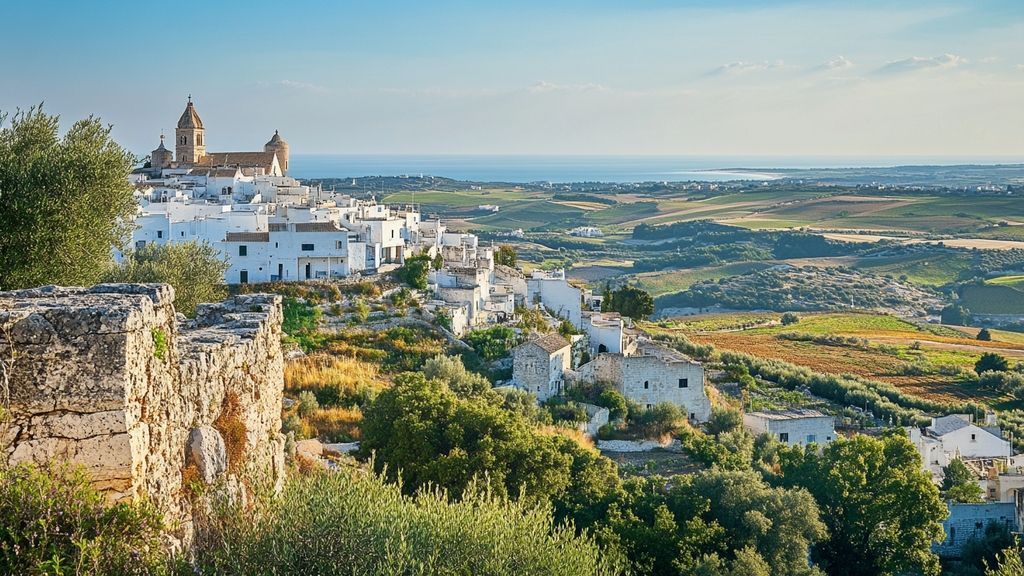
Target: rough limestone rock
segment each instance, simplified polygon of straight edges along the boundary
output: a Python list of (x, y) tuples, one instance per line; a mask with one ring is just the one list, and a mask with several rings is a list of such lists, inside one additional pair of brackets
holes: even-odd
[[(280, 346), (282, 313), (279, 295), (241, 295), (217, 304), (201, 305), (194, 320), (182, 321), (173, 308), (174, 290), (168, 285), (104, 284), (90, 288), (46, 286), (34, 289), (0, 293), (0, 354), (16, 352), (9, 386), (13, 418), (0, 445), (0, 456), (11, 462), (69, 461), (82, 465), (111, 502), (147, 496), (164, 512), (168, 526), (181, 526), (174, 536), (186, 541), (191, 538), (191, 504), (183, 490), (182, 476), (193, 463), (204, 480), (224, 479), (240, 486), (259, 481), (279, 487), (283, 481), (284, 459), (280, 415), (283, 385), (283, 360)], [(224, 438), (236, 438), (229, 446)]]
[(227, 469), (227, 455), (225, 443), (219, 431), (211, 426), (201, 426), (190, 433), (188, 443), (190, 462), (195, 465), (203, 482), (210, 484), (216, 481)]

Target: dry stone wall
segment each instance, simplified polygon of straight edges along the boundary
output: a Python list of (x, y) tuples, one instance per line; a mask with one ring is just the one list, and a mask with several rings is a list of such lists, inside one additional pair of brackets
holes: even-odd
[(188, 482), (226, 483), (239, 486), (259, 480), (277, 486), (283, 481), (284, 461), (280, 416), (283, 382), (283, 361), (280, 345), (282, 314), (279, 295), (240, 295), (218, 304), (201, 305), (194, 321), (174, 313), (174, 290), (168, 285), (104, 284), (90, 288), (50, 287), (0, 293), (0, 348), (13, 347), (15, 353), (9, 383), (12, 418), (5, 430), (0, 455), (10, 462), (70, 462), (84, 466), (95, 485), (113, 501), (143, 497), (151, 499), (187, 540), (191, 529), (191, 503), (184, 493)]

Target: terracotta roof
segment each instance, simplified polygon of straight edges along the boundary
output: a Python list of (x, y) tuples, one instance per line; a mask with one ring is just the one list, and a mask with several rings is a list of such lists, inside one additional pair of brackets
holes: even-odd
[(192, 103), (191, 98), (190, 97), (186, 107), (178, 122), (177, 128), (182, 129), (203, 129), (203, 124)]
[(275, 152), (214, 152), (206, 154), (199, 162), (199, 165), (208, 166), (228, 166), (257, 167), (270, 168), (274, 162)]
[(225, 240), (227, 242), (270, 242), (269, 232), (227, 232)]
[(332, 222), (310, 222), (306, 223), (295, 223), (295, 232), (339, 232), (343, 230), (339, 228)]
[(564, 337), (557, 333), (553, 333), (541, 337), (523, 344), (523, 346), (532, 344), (541, 348), (550, 354), (558, 351), (571, 345)]
[(220, 177), (235, 177), (239, 169), (226, 167), (221, 168), (207, 167), (196, 167), (190, 171), (189, 175)]

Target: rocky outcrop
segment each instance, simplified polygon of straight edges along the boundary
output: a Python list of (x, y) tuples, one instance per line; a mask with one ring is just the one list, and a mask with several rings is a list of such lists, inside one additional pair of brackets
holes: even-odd
[(165, 514), (170, 524), (180, 526), (181, 537), (189, 538), (191, 503), (183, 494), (188, 482), (215, 483), (223, 479), (236, 486), (264, 482), (279, 486), (283, 479), (284, 458), (280, 416), (284, 365), (280, 345), (282, 315), (280, 297), (271, 295), (242, 295), (218, 304), (200, 305), (196, 319), (187, 321), (173, 311), (174, 289), (165, 285), (102, 284), (89, 288), (48, 287), (0, 293), (0, 348), (14, 347), (14, 357), (9, 384), (12, 417), (0, 446), (7, 461), (68, 461), (84, 466), (95, 485), (113, 501), (142, 497), (150, 498)]

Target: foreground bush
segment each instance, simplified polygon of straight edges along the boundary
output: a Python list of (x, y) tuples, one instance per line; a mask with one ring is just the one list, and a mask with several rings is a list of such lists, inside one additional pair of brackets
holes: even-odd
[(81, 470), (65, 465), (36, 466), (31, 464), (22, 464), (10, 467), (0, 466), (0, 574), (54, 574), (105, 575), (158, 574), (165, 567), (159, 535), (162, 521), (154, 508), (146, 504), (119, 504), (107, 507), (103, 497), (90, 487), (88, 480)]
[(600, 549), (586, 536), (578, 537), (570, 526), (555, 526), (549, 511), (528, 508), (481, 492), (467, 494), (460, 502), (451, 503), (442, 492), (426, 492), (414, 497), (403, 495), (399, 487), (386, 483), (380, 476), (347, 471), (333, 472), (324, 471), (291, 480), (279, 497), (258, 508), (255, 520), (249, 510), (231, 509), (215, 518), (212, 534), (198, 552), (198, 569), (205, 574), (341, 574), (362, 575), (391, 574), (437, 574), (514, 575), (527, 574), (574, 575), (611, 574), (617, 571), (601, 559)]

